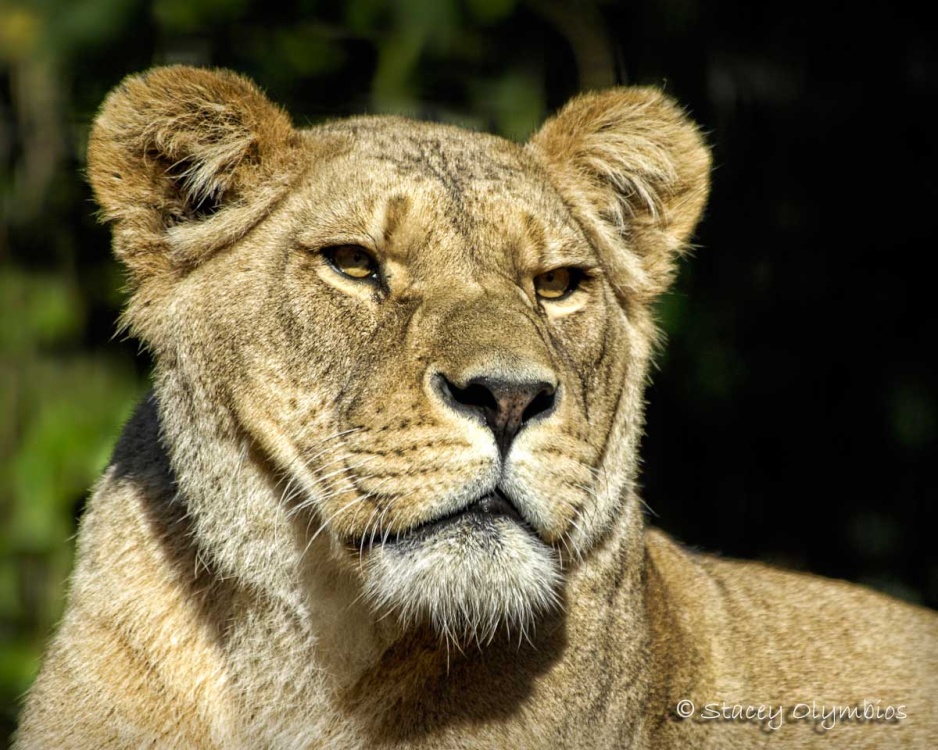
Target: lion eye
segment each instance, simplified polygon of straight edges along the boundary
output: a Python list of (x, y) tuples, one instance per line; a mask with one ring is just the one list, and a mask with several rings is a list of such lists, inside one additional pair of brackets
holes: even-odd
[(327, 248), (323, 251), (326, 258), (337, 271), (350, 278), (358, 280), (373, 279), (377, 278), (378, 264), (375, 258), (365, 249), (356, 245), (343, 245)]
[(537, 296), (541, 299), (553, 301), (563, 299), (577, 288), (582, 274), (575, 268), (559, 268), (539, 275), (534, 278), (534, 286)]

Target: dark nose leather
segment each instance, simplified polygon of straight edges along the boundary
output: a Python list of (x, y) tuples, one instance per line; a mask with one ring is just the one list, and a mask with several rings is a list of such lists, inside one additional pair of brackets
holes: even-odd
[(555, 406), (555, 387), (543, 381), (531, 382), (514, 382), (483, 376), (471, 379), (459, 387), (443, 374), (437, 374), (437, 388), (444, 402), (451, 408), (462, 413), (468, 413), (480, 417), (493, 433), (501, 454), (506, 454), (516, 436), (524, 426), (535, 418), (547, 415)]

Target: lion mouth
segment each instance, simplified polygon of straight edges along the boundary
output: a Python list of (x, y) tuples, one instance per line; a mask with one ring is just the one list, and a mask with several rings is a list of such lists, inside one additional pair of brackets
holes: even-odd
[(507, 496), (499, 488), (450, 513), (430, 520), (383, 539), (381, 544), (394, 544), (410, 542), (419, 542), (452, 527), (460, 526), (469, 531), (480, 532), (484, 534), (495, 534), (500, 521), (507, 521), (525, 528), (529, 528), (522, 515)]
[(500, 489), (496, 490), (451, 513), (420, 525), (410, 530), (410, 533), (420, 532), (424, 530), (429, 531), (446, 525), (460, 519), (464, 519), (484, 524), (498, 517), (505, 517), (520, 524), (524, 523), (524, 519), (506, 495)]

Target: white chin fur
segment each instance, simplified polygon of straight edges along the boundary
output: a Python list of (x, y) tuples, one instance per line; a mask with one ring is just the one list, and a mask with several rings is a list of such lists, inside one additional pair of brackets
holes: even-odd
[(457, 643), (475, 640), (480, 643), (489, 641), (501, 627), (523, 636), (539, 614), (557, 605), (561, 574), (557, 558), (553, 550), (519, 525), (507, 519), (494, 519), (485, 527), (461, 520), (432, 533), (373, 547), (368, 556), (365, 580), (366, 596), (376, 609), (395, 613), (406, 627), (427, 621), (444, 637)]

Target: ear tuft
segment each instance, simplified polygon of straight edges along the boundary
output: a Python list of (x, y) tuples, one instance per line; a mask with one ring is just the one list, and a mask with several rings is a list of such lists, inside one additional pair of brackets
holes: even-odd
[(89, 141), (88, 176), (105, 219), (115, 222), (115, 252), (131, 265), (135, 253), (152, 253), (157, 245), (172, 250), (172, 228), (187, 224), (198, 224), (230, 205), (242, 207), (268, 199), (285, 176), (294, 172), (289, 153), (297, 137), (288, 116), (247, 79), (229, 71), (170, 66), (129, 77), (107, 97), (94, 123)]
[(616, 290), (621, 298), (646, 302), (666, 289), (673, 277), (675, 260), (682, 252), (700, 216), (709, 191), (710, 154), (699, 131), (674, 102), (655, 88), (621, 88), (578, 96), (542, 127), (527, 146), (544, 163), (555, 185), (599, 247)]

